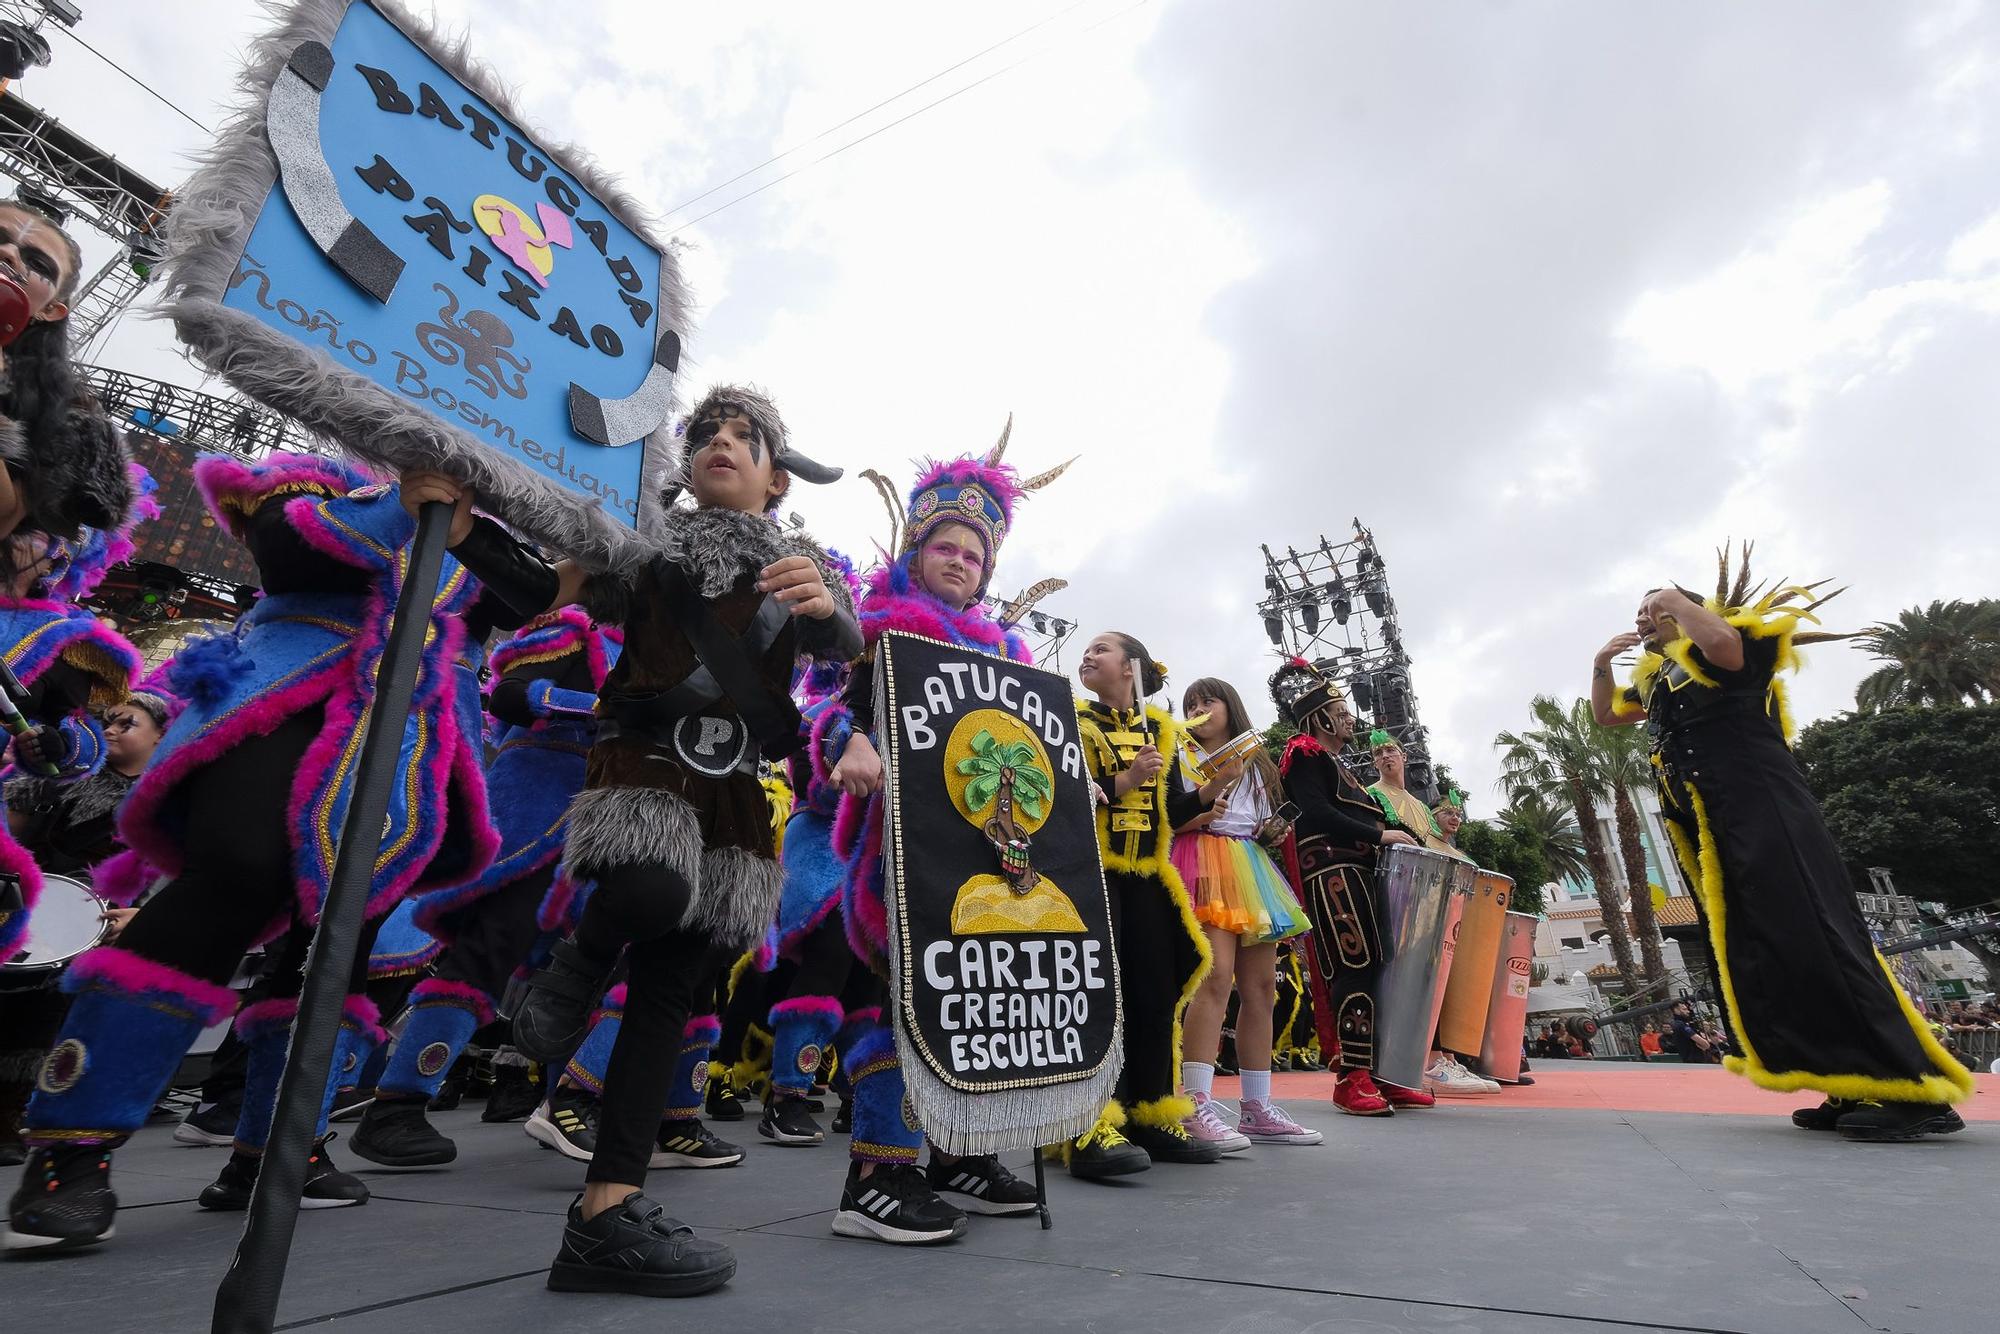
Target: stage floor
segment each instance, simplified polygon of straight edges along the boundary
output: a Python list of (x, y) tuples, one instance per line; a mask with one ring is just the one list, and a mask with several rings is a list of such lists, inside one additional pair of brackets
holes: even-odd
[[(1099, 1330), (1524, 1334), (1727, 1331), (1731, 1334), (1966, 1334), (2000, 1327), (1993, 1243), (2000, 1217), (1991, 1183), (2000, 1178), (2000, 1076), (1984, 1076), (1964, 1134), (1907, 1145), (1861, 1146), (1793, 1129), (1783, 1115), (1809, 1098), (1763, 1093), (1713, 1067), (1547, 1064), (1536, 1087), (1377, 1121), (1332, 1113), (1327, 1075), (1279, 1076), (1280, 1097), (1295, 1118), (1328, 1133), (1321, 1147), (1259, 1147), (1209, 1167), (1163, 1167), (1116, 1184), (1087, 1184), (1050, 1172), (1053, 1231), (1028, 1219), (973, 1219), (968, 1237), (946, 1248), (901, 1248), (834, 1237), (829, 1226), (845, 1162), (842, 1140), (816, 1149), (781, 1149), (757, 1138), (752, 1121), (717, 1128), (749, 1149), (744, 1165), (720, 1172), (655, 1172), (651, 1190), (687, 1223), (727, 1238), (741, 1262), (735, 1281), (717, 1294), (683, 1301), (549, 1294), (542, 1282), (581, 1169), (527, 1140), (518, 1124), (480, 1125), (476, 1105), (434, 1119), (460, 1142), (460, 1160), (446, 1171), (365, 1173), (376, 1198), (365, 1208), (307, 1212), (300, 1220), (279, 1326), (350, 1332), (568, 1331)], [(202, 1331), (243, 1217), (202, 1213), (192, 1199), (224, 1162), (225, 1150), (182, 1148), (156, 1123), (118, 1155), (115, 1183), (125, 1204), (112, 1242), (68, 1257), (0, 1263), (0, 1311), (20, 1330)]]

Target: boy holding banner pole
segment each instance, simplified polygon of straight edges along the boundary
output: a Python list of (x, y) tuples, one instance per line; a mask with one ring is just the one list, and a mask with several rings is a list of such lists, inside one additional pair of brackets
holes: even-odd
[(677, 1067), (658, 1053), (681, 1048), (692, 999), (720, 961), (760, 940), (776, 908), (782, 873), (774, 858), (769, 804), (757, 775), (759, 757), (781, 758), (799, 746), (799, 715), (787, 692), (798, 656), (842, 662), (861, 648), (844, 587), (811, 539), (772, 520), (794, 477), (826, 484), (840, 475), (795, 452), (774, 403), (759, 390), (728, 385), (711, 390), (689, 416), (679, 478), (697, 504), (665, 513), (651, 559), (616, 574), (589, 574), (573, 561), (552, 567), (490, 520), (472, 518), (470, 489), (436, 472), (406, 476), (406, 499), (451, 501), (453, 552), (523, 615), (581, 602), (596, 620), (625, 627), (625, 650), (599, 693), (597, 736), (587, 762), (586, 790), (571, 804), (563, 873), (598, 885), (571, 936), (556, 944), (515, 1015), (515, 1043), (535, 1060), (565, 1060), (581, 1039), (622, 950), (629, 965), (626, 1014), (607, 1069), (597, 1145), (548, 1280), (551, 1289), (681, 1296), (712, 1290), (732, 1277), (736, 1262), (726, 1245), (699, 1239), (643, 1194), (642, 1185)]

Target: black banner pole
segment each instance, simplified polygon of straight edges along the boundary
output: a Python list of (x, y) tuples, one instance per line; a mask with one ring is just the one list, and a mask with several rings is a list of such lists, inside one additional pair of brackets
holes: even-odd
[(217, 1289), (211, 1334), (271, 1334), (298, 1215), (300, 1197), (364, 917), (401, 746), (448, 537), (451, 507), (434, 501), (423, 506), (412, 544), (407, 577), (399, 594), (376, 679), (376, 688), (321, 920), (310, 947), (301, 998), (267, 1146), (234, 1260)]
[(1052, 1229), (1052, 1219), (1047, 1201), (1044, 1158), (1045, 1152), (1039, 1147), (1035, 1150), (1034, 1159), (1035, 1183), (1037, 1194), (1037, 1206), (1036, 1210), (1042, 1231)]

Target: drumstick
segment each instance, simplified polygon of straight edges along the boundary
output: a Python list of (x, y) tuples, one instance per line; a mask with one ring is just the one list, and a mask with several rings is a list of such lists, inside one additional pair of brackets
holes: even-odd
[[(25, 695), (10, 669), (0, 663), (0, 710), (0, 727), (16, 739), (35, 735), (38, 729), (21, 712), (15, 702), (16, 692)], [(57, 776), (60, 772), (57, 766), (45, 759), (31, 764), (16, 750), (16, 760), (26, 769), (40, 776), (49, 777)]]

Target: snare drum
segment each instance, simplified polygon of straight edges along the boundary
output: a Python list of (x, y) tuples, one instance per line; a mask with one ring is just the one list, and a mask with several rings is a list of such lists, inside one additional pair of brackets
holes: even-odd
[(1204, 784), (1212, 781), (1217, 774), (1228, 768), (1231, 764), (1246, 761), (1262, 746), (1262, 737), (1256, 731), (1246, 731), (1233, 738), (1204, 759), (1196, 762), (1194, 766), (1199, 780)]
[(41, 896), (31, 914), (20, 954), (0, 967), (0, 990), (15, 991), (53, 986), (69, 963), (104, 940), (110, 925), (102, 918), (108, 906), (85, 884), (63, 876), (44, 873)]

